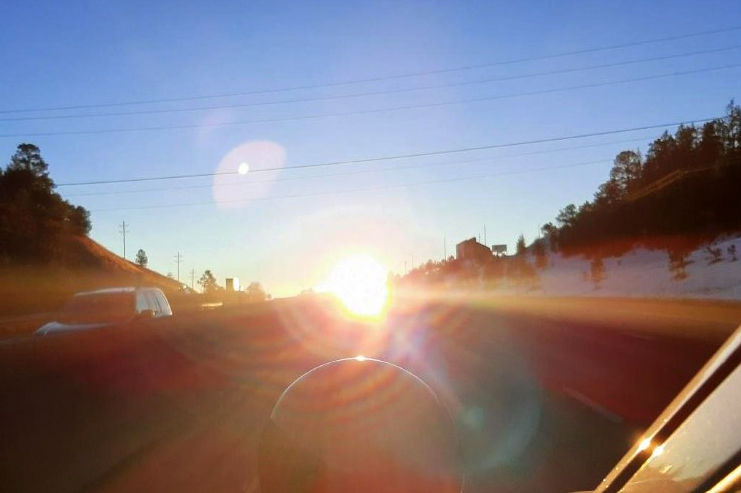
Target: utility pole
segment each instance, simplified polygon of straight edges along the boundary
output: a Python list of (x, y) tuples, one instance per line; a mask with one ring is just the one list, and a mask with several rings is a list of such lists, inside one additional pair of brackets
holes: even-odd
[(131, 231), (129, 231), (128, 226), (125, 222), (126, 221), (122, 221), (121, 225), (119, 227), (119, 231), (123, 236), (123, 258), (126, 259), (126, 234)]
[(177, 264), (177, 281), (179, 282), (180, 265), (182, 258), (182, 256), (179, 251), (178, 252), (175, 257), (174, 257)]
[(446, 237), (444, 237), (444, 255), (443, 260), (447, 260), (447, 250), (446, 241)]
[(486, 225), (484, 225), (484, 240), (483, 244), (486, 245), (487, 245), (486, 229)]
[(193, 269), (191, 269), (191, 289), (195, 290), (194, 289), (194, 282), (195, 270)]

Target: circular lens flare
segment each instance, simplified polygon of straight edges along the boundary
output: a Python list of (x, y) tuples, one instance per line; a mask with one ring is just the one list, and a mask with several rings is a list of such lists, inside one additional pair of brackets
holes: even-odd
[(212, 185), (213, 198), (219, 208), (223, 210), (241, 208), (253, 201), (269, 195), (273, 185), (281, 170), (285, 167), (286, 153), (282, 146), (276, 143), (268, 141), (253, 141), (239, 145), (228, 152), (218, 164)]
[(362, 318), (375, 318), (380, 317), (388, 303), (389, 295), (387, 276), (387, 269), (378, 261), (367, 255), (357, 255), (341, 261), (336, 265), (325, 283), (316, 288), (320, 291), (331, 293), (339, 299), (350, 314)]

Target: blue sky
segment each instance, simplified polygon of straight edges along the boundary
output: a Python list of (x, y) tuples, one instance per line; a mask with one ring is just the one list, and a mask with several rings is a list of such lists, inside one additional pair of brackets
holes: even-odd
[[(275, 295), (288, 295), (321, 282), (334, 262), (354, 252), (370, 252), (396, 272), (430, 258), (442, 258), (444, 237), (450, 255), (457, 241), (487, 232), (487, 243), (514, 243), (520, 232), (529, 240), (566, 204), (586, 201), (607, 176), (611, 160), (620, 149), (641, 147), (662, 131), (653, 130), (543, 144), (417, 158), (292, 170), (293, 166), (517, 142), (717, 116), (732, 97), (739, 97), (740, 68), (542, 94), (552, 89), (741, 63), (741, 49), (577, 72), (457, 86), (451, 84), (670, 55), (741, 45), (741, 29), (717, 34), (529, 62), (314, 89), (155, 104), (0, 114), (2, 118), (219, 107), (192, 111), (63, 119), (0, 121), (0, 155), (10, 157), (19, 142), (33, 142), (41, 148), (57, 183), (213, 172), (247, 162), (253, 169), (283, 167), (277, 171), (222, 177), (59, 188), (61, 194), (93, 211), (93, 238), (117, 253), (122, 251), (118, 226), (124, 219), (130, 226), (126, 253), (146, 249), (152, 269), (175, 273), (174, 254), (182, 252), (181, 277), (210, 268), (220, 280), (235, 275), (245, 282), (259, 280)], [(511, 2), (396, 2), (78, 2), (2, 2), (0, 40), (0, 111), (142, 101), (237, 93), (406, 74), (498, 62), (731, 27), (741, 16), (740, 2), (655, 1), (613, 2), (571, 1)], [(494, 97), (500, 99), (373, 113), (369, 110)], [(448, 84), (440, 88), (338, 99), (333, 96)], [(83, 132), (206, 124), (197, 128), (101, 133)], [(234, 105), (311, 98), (315, 101), (239, 107)], [(217, 124), (247, 120), (282, 120), (238, 125)], [(301, 117), (354, 112), (361, 114), (318, 118)], [(598, 162), (593, 164), (526, 172), (533, 169)], [(78, 131), (76, 135), (35, 135)], [(527, 91), (541, 94), (513, 97)]]

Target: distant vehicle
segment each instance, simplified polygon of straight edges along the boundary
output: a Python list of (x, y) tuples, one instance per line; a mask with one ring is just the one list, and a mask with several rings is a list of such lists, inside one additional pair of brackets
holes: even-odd
[(38, 335), (110, 327), (141, 319), (148, 319), (172, 316), (172, 312), (169, 302), (162, 291), (158, 288), (144, 287), (122, 287), (77, 293), (67, 301), (56, 320), (49, 322), (38, 329), (34, 334)]

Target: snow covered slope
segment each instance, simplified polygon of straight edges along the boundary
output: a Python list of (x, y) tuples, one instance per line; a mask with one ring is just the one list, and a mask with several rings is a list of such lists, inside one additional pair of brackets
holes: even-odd
[[(602, 275), (592, 276), (592, 259), (575, 256), (565, 258), (557, 253), (549, 253), (548, 267), (538, 271), (538, 280), (532, 284), (510, 281), (504, 283), (496, 290), (503, 293), (557, 296), (601, 296), (705, 298), (741, 300), (741, 236), (714, 242), (710, 247), (720, 250), (720, 257), (709, 252), (705, 245), (689, 253), (684, 259), (684, 266), (671, 268), (667, 251), (637, 248), (620, 257), (609, 257), (602, 259)], [(737, 260), (733, 260), (728, 248), (734, 246)], [(532, 255), (528, 255), (528, 260), (533, 263)], [(595, 277), (602, 279), (595, 282)]]

